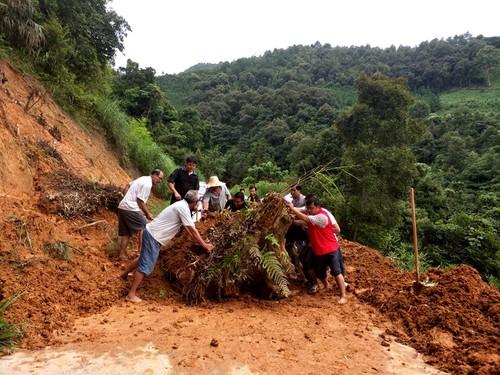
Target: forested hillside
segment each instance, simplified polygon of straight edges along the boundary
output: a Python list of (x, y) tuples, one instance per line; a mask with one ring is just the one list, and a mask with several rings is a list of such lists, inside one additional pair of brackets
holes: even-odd
[[(254, 183), (260, 180), (281, 181), (284, 175), (300, 176), (318, 165), (328, 165), (330, 170), (306, 188), (324, 196), (337, 214), (347, 236), (380, 248), (410, 268), (412, 262), (409, 248), (408, 187), (416, 186), (421, 239), (425, 260), (434, 266), (465, 262), (473, 265), (485, 275), (498, 277), (500, 263), (498, 222), (500, 159), (500, 59), (499, 38), (465, 34), (442, 40), (437, 39), (412, 47), (372, 48), (368, 46), (356, 47), (333, 47), (329, 45), (294, 46), (283, 50), (268, 51), (263, 56), (222, 63), (202, 69), (198, 66), (181, 74), (158, 77), (157, 81), (171, 102), (181, 108), (194, 108), (205, 121), (202, 154), (219, 163), (209, 173), (217, 173), (232, 183)], [(191, 131), (184, 128), (184, 137), (177, 139), (176, 150), (201, 150), (189, 142)]]
[(58, 103), (87, 130), (102, 132), (120, 153), (122, 166), (145, 173), (156, 166), (169, 172), (189, 154), (194, 153), (200, 157), (200, 171), (207, 176), (216, 174), (231, 184), (256, 184), (261, 193), (292, 182), (311, 169), (324, 166), (323, 170), (305, 183), (304, 191), (319, 193), (327, 207), (335, 212), (345, 236), (378, 248), (397, 259), (402, 266), (411, 267), (408, 190), (411, 185), (416, 188), (421, 246), (425, 265), (443, 266), (464, 262), (472, 265), (493, 282), (500, 276), (500, 108), (500, 37), (473, 36), (468, 34), (425, 42), (415, 47), (392, 47), (384, 49), (367, 46), (339, 47), (319, 43), (266, 52), (263, 56), (216, 64), (198, 64), (181, 74), (158, 77), (153, 68), (140, 66), (132, 61), (115, 71), (112, 67), (116, 51), (123, 49), (123, 41), (130, 29), (126, 21), (107, 6), (107, 0), (47, 0), (41, 1), (5, 0), (0, 3), (0, 56), (9, 60), (19, 68), (39, 78)]

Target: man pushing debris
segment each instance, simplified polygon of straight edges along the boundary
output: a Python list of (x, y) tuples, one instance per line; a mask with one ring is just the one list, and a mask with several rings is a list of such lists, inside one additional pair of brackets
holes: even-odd
[[(318, 197), (313, 195), (307, 197), (305, 205), (307, 214), (303, 213), (301, 209), (295, 208), (291, 202), (289, 206), (298, 219), (306, 222), (308, 227), (308, 236), (312, 249), (312, 260), (315, 274), (322, 282), (326, 288), (328, 284), (326, 276), (327, 269), (330, 268), (332, 274), (340, 291), (340, 296), (339, 303), (342, 304), (346, 303), (346, 284), (343, 276), (344, 272), (344, 267), (342, 255), (336, 235), (341, 231), (333, 215), (327, 210), (322, 208)], [(310, 291), (314, 293), (318, 290), (318, 285), (314, 277), (314, 283), (311, 287)]]
[(184, 199), (172, 204), (166, 208), (151, 222), (147, 224), (143, 232), (140, 256), (133, 262), (128, 267), (120, 276), (125, 280), (129, 272), (135, 271), (134, 278), (131, 288), (125, 300), (133, 302), (141, 302), (142, 300), (136, 295), (136, 291), (143, 279), (145, 275), (149, 275), (153, 270), (158, 258), (160, 247), (165, 244), (175, 236), (183, 225), (188, 232), (201, 246), (209, 252), (213, 249), (212, 245), (203, 240), (201, 236), (195, 227), (191, 214), (196, 207), (198, 200), (198, 194), (197, 190), (190, 190), (185, 194)]
[(142, 231), (148, 220), (153, 220), (153, 216), (146, 205), (148, 199), (153, 185), (159, 184), (162, 180), (164, 175), (160, 169), (154, 169), (149, 176), (143, 176), (138, 178), (131, 182), (125, 196), (120, 202), (118, 206), (119, 236), (121, 236), (120, 245), (120, 250), (119, 259), (125, 259), (127, 247), (131, 236), (138, 231)]

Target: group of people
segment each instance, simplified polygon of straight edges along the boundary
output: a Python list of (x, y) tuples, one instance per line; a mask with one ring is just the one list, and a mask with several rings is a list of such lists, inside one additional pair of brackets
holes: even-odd
[(303, 196), (300, 184), (291, 187), (289, 195), (285, 196), (293, 216), (294, 220), (285, 237), (285, 247), (295, 268), (295, 272), (306, 279), (306, 285), (312, 295), (319, 290), (318, 278), (325, 289), (328, 288), (327, 272), (329, 268), (340, 292), (339, 304), (346, 304), (346, 292), (347, 284), (344, 279), (344, 261), (337, 236), (340, 232), (340, 228), (333, 214), (321, 206), (320, 199), (314, 195)]
[(207, 183), (207, 189), (202, 198), (202, 208), (203, 212), (217, 212), (226, 209), (232, 212), (240, 211), (247, 208), (246, 202), (252, 202), (259, 203), (260, 199), (257, 195), (255, 186), (250, 186), (249, 191), (250, 195), (246, 198), (245, 193), (245, 189), (242, 188), (232, 197), (225, 183), (221, 182), (217, 176), (211, 176)]
[[(124, 259), (131, 236), (139, 231), (139, 257), (127, 266), (121, 275), (124, 280), (132, 273), (134, 278), (126, 299), (132, 302), (142, 302), (137, 295), (137, 289), (145, 277), (152, 272), (159, 255), (160, 247), (168, 243), (182, 227), (209, 253), (214, 246), (202, 238), (195, 226), (193, 215), (201, 205), (203, 214), (225, 210), (236, 212), (247, 208), (247, 202), (260, 203), (255, 186), (249, 187), (249, 196), (246, 198), (244, 188), (232, 196), (227, 187), (216, 175), (209, 178), (204, 195), (199, 197), (200, 182), (196, 172), (197, 159), (191, 156), (186, 159), (185, 165), (174, 170), (168, 177), (167, 186), (172, 193), (171, 204), (154, 218), (146, 204), (153, 186), (161, 183), (164, 177), (164, 172), (158, 169), (153, 170), (150, 175), (141, 177), (131, 182), (125, 195), (118, 207), (118, 219), (120, 242), (120, 259)], [(303, 274), (310, 292), (315, 293), (319, 288), (317, 278), (321, 281), (324, 287), (328, 287), (326, 272), (329, 267), (341, 292), (339, 303), (345, 303), (345, 283), (343, 277), (344, 270), (342, 256), (336, 235), (341, 231), (332, 214), (321, 206), (318, 198), (314, 196), (303, 196), (300, 186), (293, 186), (285, 198), (295, 219), (286, 237), (286, 248), (296, 268), (296, 272)]]

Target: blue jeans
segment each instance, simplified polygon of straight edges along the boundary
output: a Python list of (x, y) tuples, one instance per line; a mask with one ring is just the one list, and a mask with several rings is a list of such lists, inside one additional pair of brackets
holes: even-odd
[(141, 246), (141, 252), (139, 257), (138, 266), (137, 270), (142, 273), (147, 275), (151, 274), (153, 270), (158, 258), (161, 245), (158, 241), (157, 242), (146, 228), (143, 230), (143, 234)]

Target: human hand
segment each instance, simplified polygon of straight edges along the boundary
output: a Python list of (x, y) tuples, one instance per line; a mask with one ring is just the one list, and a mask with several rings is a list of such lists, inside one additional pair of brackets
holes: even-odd
[(175, 194), (174, 192), (175, 199), (179, 201), (179, 200), (183, 199), (182, 198), (180, 194), (176, 192)]
[(208, 251), (206, 252), (210, 252), (212, 251), (214, 247), (213, 245), (209, 243), (205, 243), (205, 244), (204, 248)]

